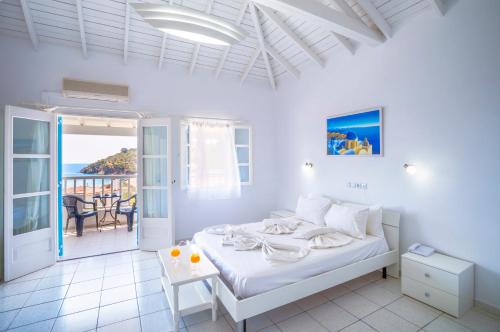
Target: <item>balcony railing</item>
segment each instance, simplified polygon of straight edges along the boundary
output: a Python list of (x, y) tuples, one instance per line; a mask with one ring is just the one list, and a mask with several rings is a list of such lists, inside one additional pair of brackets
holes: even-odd
[(63, 177), (63, 194), (77, 195), (80, 196), (86, 200), (92, 200), (92, 197), (98, 194), (104, 195), (106, 194), (117, 193), (123, 198), (127, 198), (136, 193), (137, 189), (137, 179), (136, 175), (91, 175), (89, 176), (71, 176)]

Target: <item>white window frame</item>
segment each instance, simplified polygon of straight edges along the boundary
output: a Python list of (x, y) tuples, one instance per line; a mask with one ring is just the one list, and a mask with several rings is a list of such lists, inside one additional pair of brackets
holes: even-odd
[[(188, 176), (189, 163), (185, 162), (187, 161), (186, 150), (189, 149), (189, 145), (186, 141), (186, 131), (188, 127), (187, 123), (181, 120), (179, 134), (180, 132), (180, 164), (181, 186), (182, 190), (188, 190), (188, 181), (187, 174)], [(249, 141), (247, 145), (236, 145), (235, 143), (235, 148), (240, 147), (249, 147), (249, 163), (238, 163), (238, 167), (243, 166), (249, 166), (249, 177), (247, 182), (240, 182), (242, 186), (248, 186), (253, 185), (253, 141), (252, 126), (249, 124), (238, 124), (234, 126), (234, 130), (239, 129), (247, 129), (249, 132)]]

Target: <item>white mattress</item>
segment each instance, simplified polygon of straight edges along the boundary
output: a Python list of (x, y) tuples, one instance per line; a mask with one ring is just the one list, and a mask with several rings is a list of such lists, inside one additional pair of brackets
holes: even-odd
[[(210, 234), (203, 232), (197, 232), (193, 239), (217, 267), (225, 280), (232, 286), (234, 294), (240, 298), (249, 297), (332, 270), (387, 252), (388, 246), (385, 239), (372, 236), (368, 236), (365, 240), (356, 239), (347, 246), (337, 248), (312, 250), (305, 258), (295, 263), (270, 263), (263, 258), (260, 250), (246, 251), (236, 251), (230, 246), (222, 246), (221, 242), (222, 236)], [(264, 235), (269, 238), (276, 242), (303, 246), (307, 247), (307, 240), (293, 239), (291, 235)], [(263, 226), (261, 222), (244, 224), (245, 229), (250, 232), (263, 235), (255, 231)], [(295, 232), (300, 232), (316, 227), (309, 223), (303, 223)]]

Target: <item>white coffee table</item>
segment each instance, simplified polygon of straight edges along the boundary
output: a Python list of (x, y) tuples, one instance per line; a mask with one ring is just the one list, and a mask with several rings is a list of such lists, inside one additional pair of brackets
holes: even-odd
[[(164, 291), (173, 315), (174, 327), (175, 332), (179, 331), (179, 320), (181, 315), (186, 315), (212, 308), (212, 320), (216, 322), (217, 316), (217, 309), (216, 292), (217, 278), (219, 271), (202, 252), (193, 245), (179, 247), (181, 250), (178, 263), (174, 263), (170, 254), (170, 248), (158, 250), (158, 254), (163, 268), (163, 275), (161, 279)], [(196, 271), (192, 271), (190, 260), (190, 255), (194, 250), (199, 253), (200, 259)], [(211, 279), (211, 293), (203, 283), (203, 280)]]

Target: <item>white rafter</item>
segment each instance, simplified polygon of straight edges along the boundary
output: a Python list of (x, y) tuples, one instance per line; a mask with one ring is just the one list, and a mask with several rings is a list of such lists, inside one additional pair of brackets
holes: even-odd
[(429, 0), (430, 3), (433, 8), (440, 16), (444, 16), (445, 14), (445, 8), (443, 3), (442, 0)]
[(253, 67), (258, 57), (262, 50), (260, 48), (256, 48), (256, 49), (249, 62), (241, 78), (241, 85), (245, 81), (249, 73)]
[(265, 45), (266, 43), (264, 39), (262, 28), (255, 5), (250, 2), (249, 7), (257, 37), (266, 69), (270, 83), (273, 89), (276, 89), (276, 85), (273, 72), (270, 63), (267, 51)]
[(392, 29), (380, 12), (370, 0), (358, 0), (358, 4), (362, 7), (373, 22), (377, 26), (387, 39), (392, 38)]
[(256, 2), (286, 13), (293, 13), (301, 15), (304, 19), (322, 26), (328, 30), (333, 31), (346, 37), (373, 45), (381, 44), (385, 38), (377, 31), (372, 30), (360, 21), (320, 3), (320, 2), (309, 0), (253, 0)]
[(294, 67), (290, 64), (288, 60), (285, 59), (277, 50), (273, 48), (270, 44), (266, 43), (265, 48), (268, 54), (281, 64), (286, 70), (296, 78), (299, 79), (300, 77), (300, 72)]
[(27, 0), (22, 0), (20, 1), (22, 9), (22, 10), (27, 28), (34, 49), (38, 51), (38, 46), (39, 42), (38, 37), (35, 30), (34, 25), (29, 6), (27, 2)]
[[(331, 3), (333, 2), (336, 7), (342, 12), (354, 19), (358, 20), (364, 24), (360, 18), (348, 3), (344, 0), (330, 0), (327, 2)], [(338, 41), (339, 45), (345, 49), (351, 54), (355, 54), (355, 49), (353, 43), (347, 38), (337, 33), (332, 31), (332, 36)]]
[[(190, 67), (190, 73), (191, 75), (194, 71), (199, 53), (200, 49), (200, 43), (196, 43), (194, 48), (193, 53), (192, 59)], [(214, 0), (208, 0), (207, 6), (205, 12), (206, 14), (210, 14), (211, 11), (213, 6)]]
[[(216, 79), (218, 78), (221, 72), (231, 48), (231, 46), (227, 46), (229, 47), (226, 47), (222, 56), (216, 69), (215, 74)], [(248, 4), (248, 0), (245, 0), (241, 8), (238, 16), (236, 21), (236, 25), (240, 25), (246, 12), (246, 11)]]
[(76, 5), (80, 32), (81, 42), (82, 52), (84, 57), (86, 58), (87, 56), (87, 47), (85, 31), (83, 13), (82, 0), (76, 0)]
[(124, 53), (123, 55), (124, 59), (124, 63), (127, 64), (128, 58), (128, 44), (129, 36), (130, 16), (130, 6), (128, 0), (126, 0), (125, 7), (125, 25), (124, 44)]
[(258, 8), (286, 35), (312, 60), (320, 66), (324, 68), (324, 62), (314, 51), (310, 49), (304, 41), (297, 36), (292, 30), (272, 9), (262, 5), (257, 5)]
[[(158, 64), (158, 68), (161, 70), (163, 64), (164, 58), (166, 51), (166, 46), (168, 38), (168, 37), (167, 33), (163, 33), (160, 55)], [(169, 4), (171, 5), (173, 4), (173, 0), (169, 0)]]

